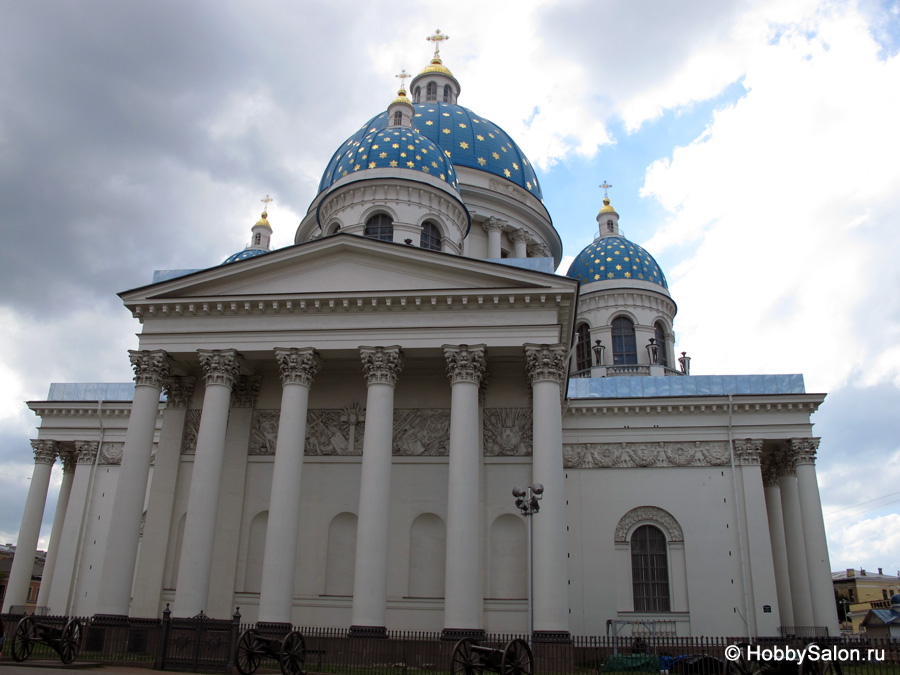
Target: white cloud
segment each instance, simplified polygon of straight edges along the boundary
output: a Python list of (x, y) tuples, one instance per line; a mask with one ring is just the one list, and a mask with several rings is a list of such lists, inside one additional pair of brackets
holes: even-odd
[(851, 568), (873, 570), (882, 567), (887, 574), (893, 574), (900, 569), (900, 514), (892, 513), (887, 515), (866, 519), (829, 530), (829, 551), (832, 570)]

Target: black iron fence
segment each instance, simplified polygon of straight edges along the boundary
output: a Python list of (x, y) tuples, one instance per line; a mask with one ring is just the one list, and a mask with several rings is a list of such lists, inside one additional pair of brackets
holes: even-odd
[[(800, 668), (799, 661), (837, 664), (841, 667), (830, 669), (836, 675), (900, 675), (900, 640), (828, 637), (795, 628), (780, 636), (756, 639), (749, 645), (746, 638), (573, 636), (568, 642), (533, 642), (534, 674), (587, 675), (594, 673), (667, 673), (671, 675), (738, 675), (747, 672), (747, 662), (776, 666), (768, 672), (789, 675), (808, 672), (825, 673), (826, 669)], [(241, 633), (255, 626), (241, 623), (238, 611), (230, 620), (214, 620), (202, 615), (188, 619), (174, 618), (167, 611), (162, 619), (118, 619), (114, 617), (81, 618), (84, 629), (78, 660), (117, 663), (141, 663), (159, 670), (187, 670), (197, 672), (233, 672), (236, 649)], [(455, 642), (441, 639), (440, 633), (389, 631), (385, 639), (348, 636), (348, 630), (302, 627), (294, 628), (303, 635), (306, 647), (305, 671), (311, 673), (340, 673), (346, 675), (449, 675)], [(2, 615), (3, 661), (10, 659), (16, 627), (22, 616)], [(526, 636), (493, 634), (477, 638), (481, 646), (502, 650), (512, 640)], [(37, 644), (30, 658), (58, 659), (57, 653), (48, 645)], [(69, 620), (66, 616), (35, 617), (39, 623), (61, 627)], [(259, 671), (278, 672), (279, 665), (273, 658), (263, 658)]]

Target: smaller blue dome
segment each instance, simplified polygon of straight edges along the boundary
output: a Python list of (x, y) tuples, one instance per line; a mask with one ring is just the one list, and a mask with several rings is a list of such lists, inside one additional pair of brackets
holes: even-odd
[(371, 129), (358, 140), (351, 138), (336, 153), (326, 170), (320, 188), (327, 187), (345, 176), (369, 169), (403, 169), (425, 173), (443, 181), (458, 193), (459, 189), (456, 172), (448, 156), (431, 140), (414, 129), (400, 126), (393, 126), (380, 129)]
[(575, 259), (567, 272), (566, 277), (580, 280), (581, 284), (618, 279), (638, 280), (655, 283), (668, 290), (667, 282), (661, 268), (655, 260), (646, 250), (621, 236), (616, 235), (599, 238), (585, 248)]
[(222, 264), (222, 265), (258, 256), (270, 252), (262, 249), (245, 249), (228, 257)]

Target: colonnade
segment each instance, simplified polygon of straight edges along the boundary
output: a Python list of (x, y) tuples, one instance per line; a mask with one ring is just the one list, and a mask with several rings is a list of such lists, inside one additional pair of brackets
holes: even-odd
[(507, 238), (513, 244), (513, 249), (508, 257), (515, 258), (540, 257), (550, 257), (550, 252), (546, 245), (535, 241), (529, 232), (523, 228), (519, 228), (511, 225), (506, 221), (494, 217), (490, 217), (482, 223), (482, 229), (487, 233), (487, 259), (500, 259), (502, 255), (501, 237), (503, 232), (507, 232)]

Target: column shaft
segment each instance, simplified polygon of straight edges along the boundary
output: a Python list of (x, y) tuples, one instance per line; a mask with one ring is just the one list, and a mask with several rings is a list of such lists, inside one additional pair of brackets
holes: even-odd
[(796, 625), (793, 613), (785, 538), (784, 522), (780, 490), (777, 483), (777, 475), (773, 466), (765, 467), (764, 476), (766, 510), (773, 556), (779, 611), (780, 625), (787, 626)]
[(804, 531), (804, 539), (814, 625), (827, 627), (830, 635), (840, 636), (836, 607), (833, 597), (833, 588), (824, 522), (814, 462), (819, 439), (814, 437), (805, 439), (792, 439), (791, 443), (797, 462), (796, 469), (800, 507)]
[(319, 367), (318, 359), (313, 349), (275, 350), (282, 374), (283, 388), (270, 500), (269, 514), (262, 573), (259, 615), (259, 622), (291, 624), (301, 499), (300, 489), (304, 455), (309, 395), (312, 379)]
[(359, 506), (352, 614), (352, 629), (361, 634), (368, 632), (383, 634), (385, 629), (387, 572), (388, 565), (394, 393), (394, 387), (402, 365), (399, 347), (371, 348), (360, 347), (364, 368), (368, 384)]
[(35, 457), (35, 464), (20, 528), (15, 555), (10, 572), (3, 604), (3, 613), (8, 613), (12, 605), (26, 605), (42, 519), (48, 491), (51, 471), (57, 455), (56, 444), (52, 441), (34, 440), (32, 444)]
[(540, 512), (532, 516), (534, 533), (533, 550), (533, 574), (534, 624), (535, 632), (568, 633), (568, 576), (565, 511), (565, 478), (562, 451), (562, 429), (560, 387), (564, 376), (566, 351), (562, 345), (525, 345), (527, 362), (532, 381), (533, 409), (533, 481), (545, 486)]
[(498, 219), (491, 217), (482, 224), (482, 228), (486, 231), (488, 236), (487, 251), (487, 259), (500, 259), (502, 254), (501, 251), (501, 234), (504, 226), (504, 222)]
[(221, 476), (223, 467), (225, 438), (232, 387), (238, 371), (238, 354), (233, 350), (201, 351), (199, 352), (206, 374), (206, 384), (189, 495), (182, 550), (175, 596), (174, 615), (181, 617), (190, 617), (206, 610)]
[(102, 570), (103, 582), (100, 587), (96, 609), (96, 614), (128, 616), (144, 503), (149, 475), (151, 456), (162, 385), (170, 370), (166, 352), (159, 351), (129, 352), (135, 372), (135, 391), (112, 510)]
[(73, 452), (67, 452), (60, 455), (63, 466), (63, 474), (57, 501), (43, 574), (37, 602), (38, 606), (49, 606), (49, 600), (52, 587), (53, 577), (56, 564), (69, 500), (75, 472), (75, 457)]
[(796, 475), (782, 475), (780, 479), (781, 495), (791, 595), (794, 618), (797, 626), (814, 626), (804, 542), (803, 523), (801, 513)]
[(466, 346), (443, 345), (451, 384), (451, 408), (449, 450), (449, 472), (446, 549), (444, 631), (481, 631), (482, 625), (483, 586), (482, 575), (482, 521), (480, 491), (481, 459), (479, 412), (479, 387), (485, 364), (485, 345)]

